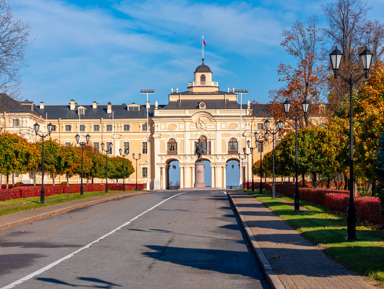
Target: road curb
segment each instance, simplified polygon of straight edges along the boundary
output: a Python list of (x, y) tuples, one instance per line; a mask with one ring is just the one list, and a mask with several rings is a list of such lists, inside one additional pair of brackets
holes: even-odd
[[(42, 219), (67, 212), (85, 207), (104, 202), (112, 200), (148, 193), (147, 190), (143, 192), (129, 193), (121, 195), (111, 195), (107, 197), (101, 199), (91, 200), (87, 202), (82, 203), (73, 205), (70, 205), (71, 201), (67, 202), (68, 206), (63, 208), (57, 209), (53, 208), (50, 211), (38, 214), (28, 217), (13, 221), (7, 223), (0, 226), (0, 231), (4, 229), (9, 228), (25, 223)], [(27, 210), (34, 212), (35, 214), (36, 210)], [(59, 204), (65, 204), (64, 202)], [(49, 208), (48, 206), (43, 208)], [(26, 210), (22, 212), (27, 212)], [(16, 214), (18, 213), (13, 213)]]
[(278, 277), (272, 269), (272, 267), (259, 246), (252, 233), (250, 228), (247, 223), (243, 215), (238, 210), (236, 206), (236, 201), (232, 198), (230, 193), (227, 194), (231, 203), (240, 219), (248, 240), (251, 245), (252, 250), (256, 256), (258, 261), (269, 284), (272, 288), (277, 289), (284, 289), (284, 286)]

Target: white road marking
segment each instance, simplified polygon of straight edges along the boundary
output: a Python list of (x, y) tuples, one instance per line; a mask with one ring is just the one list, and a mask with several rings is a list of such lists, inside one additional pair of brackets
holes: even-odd
[(107, 237), (124, 227), (128, 225), (140, 217), (154, 209), (162, 204), (167, 201), (182, 194), (186, 193), (187, 192), (182, 192), (164, 200), (152, 207), (133, 218), (120, 226), (101, 237), (68, 255), (42, 268), (16, 281), (6, 286), (1, 288), (2, 289), (8, 289), (13, 288), (17, 285), (21, 284), (26, 281), (50, 269), (68, 259), (72, 257), (76, 254), (88, 248)]

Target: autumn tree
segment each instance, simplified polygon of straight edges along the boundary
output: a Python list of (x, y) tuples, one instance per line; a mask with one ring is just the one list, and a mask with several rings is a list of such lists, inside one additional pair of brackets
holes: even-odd
[(354, 104), (355, 118), (355, 143), (357, 175), (356, 175), (362, 184), (368, 182), (368, 193), (371, 192), (371, 185), (375, 186), (377, 179), (377, 175), (375, 170), (377, 159), (377, 154), (376, 154), (379, 143), (380, 136), (384, 133), (384, 66), (382, 62), (378, 61), (372, 70), (370, 76), (356, 97)]
[(377, 190), (379, 197), (381, 201), (381, 211), (384, 216), (384, 133), (383, 133), (380, 138), (379, 145), (377, 151), (376, 173), (376, 174), (380, 184)]
[(19, 71), (23, 63), (25, 49), (28, 43), (27, 38), (29, 34), (29, 25), (16, 18), (7, 1), (3, 0), (0, 3), (0, 44), (1, 48), (0, 53), (0, 91), (5, 92), (12, 97), (16, 97), (18, 94), (19, 85), (20, 81), (19, 76)]
[[(339, 73), (348, 77), (352, 76), (355, 80), (362, 71), (362, 67), (360, 63), (358, 54), (362, 51), (365, 45), (369, 45), (369, 49), (374, 53), (374, 59), (378, 60), (383, 54), (384, 26), (376, 20), (372, 21), (367, 19), (367, 7), (365, 1), (361, 0), (336, 0), (327, 4), (324, 8), (324, 14), (329, 24), (323, 30), (330, 50), (336, 47), (343, 52), (343, 60)], [(346, 117), (345, 112), (340, 105), (343, 101), (344, 96), (349, 94), (349, 84), (331, 77), (329, 80), (330, 92), (328, 101), (331, 109), (337, 116)], [(363, 86), (363, 82), (360, 82), (355, 85), (355, 89), (358, 90)], [(326, 51), (327, 54), (331, 51)], [(327, 65), (329, 68), (329, 61)]]
[(6, 184), (8, 189), (9, 177), (10, 173), (24, 173), (29, 172), (37, 167), (39, 163), (39, 154), (35, 145), (29, 143), (24, 139), (14, 134), (6, 133), (2, 133), (0, 136), (0, 173), (6, 176)]
[[(65, 163), (65, 158), (63, 155), (62, 146), (57, 142), (51, 139), (44, 141), (44, 170), (51, 176), (52, 180), (52, 184), (55, 185), (55, 176), (62, 173), (60, 171), (63, 164), (64, 161)], [(37, 144), (38, 151), (39, 149), (40, 154), (42, 154), (42, 141)], [(41, 171), (41, 164), (39, 164), (39, 167)]]
[[(281, 45), (297, 62), (295, 67), (288, 64), (280, 64), (278, 68), (279, 81), (284, 84), (280, 89), (272, 90), (270, 92), (272, 114), (276, 121), (281, 120), (285, 120), (285, 116), (282, 103), (286, 100), (289, 100), (291, 104), (291, 112), (301, 111), (301, 105), (304, 100), (308, 101), (312, 105), (309, 107), (313, 108), (317, 105), (322, 102), (322, 97), (326, 88), (325, 83), (325, 75), (319, 57), (320, 46), (323, 40), (319, 26), (317, 17), (313, 16), (307, 23), (296, 21), (289, 30), (283, 30), (282, 34), (284, 38)], [(308, 125), (308, 118), (305, 123)]]

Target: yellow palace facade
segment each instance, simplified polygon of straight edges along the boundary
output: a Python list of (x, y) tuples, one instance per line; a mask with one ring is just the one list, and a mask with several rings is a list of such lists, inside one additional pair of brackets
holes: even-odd
[[(206, 181), (214, 188), (226, 188), (228, 170), (234, 167), (228, 164), (234, 161), (240, 166), (238, 184), (251, 180), (252, 156), (246, 142), (250, 141), (251, 146), (255, 147), (254, 132), (263, 133), (263, 123), (269, 116), (266, 110), (267, 105), (242, 104), (242, 93), (237, 94), (234, 89), (221, 91), (217, 82), (213, 81), (211, 69), (203, 62), (196, 69), (193, 81), (188, 83), (186, 92), (172, 91), (169, 95), (168, 105), (160, 105), (156, 102), (152, 104), (148, 102), (144, 105), (134, 103), (130, 104), (113, 105), (109, 103), (102, 105), (96, 102), (86, 105), (78, 105), (74, 99), (66, 105), (46, 105), (42, 102), (37, 105), (29, 101), (20, 102), (9, 100), (12, 104), (1, 111), (0, 126), (3, 130), (18, 134), (32, 142), (40, 141), (33, 129), (35, 122), (40, 123), (40, 131), (46, 131), (48, 122), (53, 124), (52, 138), (65, 145), (76, 145), (75, 135), (79, 133), (83, 142), (87, 133), (91, 136), (89, 144), (97, 151), (102, 152), (101, 144), (112, 145), (112, 155), (117, 156), (120, 150), (128, 153), (127, 158), (136, 166), (131, 154), (141, 154), (141, 158), (137, 161), (138, 169), (125, 181), (134, 183), (137, 177), (139, 183), (147, 183), (147, 188), (162, 190), (170, 187), (170, 170), (176, 162), (179, 169), (179, 188), (193, 188), (195, 179), (195, 143), (200, 140), (204, 147), (203, 160), (210, 166), (210, 179)], [(15, 182), (32, 183), (30, 175), (15, 175)], [(253, 150), (254, 162), (259, 159), (260, 146)], [(80, 183), (79, 176), (70, 179), (70, 183)], [(66, 181), (64, 176), (57, 176), (55, 182)], [(264, 146), (265, 152), (272, 150), (272, 144)], [(243, 147), (248, 155), (246, 158), (243, 152)], [(48, 176), (47, 183), (53, 182)], [(101, 178), (95, 182), (104, 182)], [(239, 159), (238, 152), (243, 154)], [(3, 102), (6, 96), (2, 94)]]

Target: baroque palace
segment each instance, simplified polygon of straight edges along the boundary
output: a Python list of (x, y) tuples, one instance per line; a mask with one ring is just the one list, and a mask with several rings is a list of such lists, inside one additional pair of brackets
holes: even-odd
[[(252, 156), (239, 158), (238, 153), (246, 149), (246, 154), (250, 152), (246, 141), (250, 141), (251, 146), (255, 146), (254, 132), (263, 132), (263, 123), (269, 116), (266, 109), (267, 105), (242, 104), (242, 94), (236, 94), (234, 90), (220, 91), (218, 83), (212, 80), (212, 72), (209, 66), (205, 65), (203, 59), (202, 64), (197, 67), (194, 73), (194, 81), (188, 83), (187, 90), (183, 92), (173, 91), (169, 94), (169, 101), (167, 105), (151, 104), (141, 105), (137, 104), (101, 105), (95, 101), (90, 105), (78, 105), (74, 99), (67, 105), (45, 105), (42, 101), (38, 106), (28, 100), (20, 102), (8, 99), (11, 104), (1, 110), (0, 125), (4, 131), (18, 134), (33, 143), (41, 139), (35, 135), (33, 126), (36, 122), (40, 124), (41, 130), (46, 131), (48, 122), (53, 124), (51, 137), (62, 144), (69, 145), (76, 145), (75, 135), (79, 133), (84, 141), (86, 133), (91, 136), (90, 145), (97, 151), (101, 152), (101, 144), (112, 145), (112, 155), (119, 155), (120, 148), (127, 153), (134, 166), (133, 153), (142, 155), (138, 162), (138, 170), (125, 181), (133, 183), (137, 177), (139, 183), (147, 183), (150, 189), (167, 189), (169, 185), (169, 171), (171, 162), (178, 161), (180, 170), (180, 188), (190, 188), (194, 186), (195, 178), (195, 143), (199, 141), (203, 142), (204, 152), (203, 160), (210, 162), (212, 188), (227, 188), (226, 178), (229, 161), (237, 161), (241, 169), (239, 183), (251, 180)], [(15, 176), (18, 182), (31, 183), (30, 175)], [(258, 160), (259, 152), (264, 149), (260, 146), (253, 150), (253, 160)], [(79, 183), (79, 176), (71, 178), (70, 183)], [(272, 150), (272, 144), (264, 146), (265, 152)], [(65, 181), (64, 176), (57, 176), (56, 181)], [(53, 181), (48, 177), (47, 183)], [(3, 101), (7, 96), (2, 94)]]

